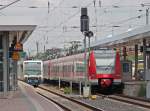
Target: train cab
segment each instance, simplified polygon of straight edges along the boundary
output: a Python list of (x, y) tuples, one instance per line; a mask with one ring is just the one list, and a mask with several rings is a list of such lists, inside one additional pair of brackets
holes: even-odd
[(112, 86), (113, 85), (120, 84), (121, 82), (121, 66), (119, 53), (113, 50), (99, 50), (97, 51), (93, 51), (90, 53), (89, 60), (89, 66), (88, 64), (89, 70), (89, 78), (92, 79), (98, 79), (98, 83), (100, 87), (104, 88), (108, 88)]

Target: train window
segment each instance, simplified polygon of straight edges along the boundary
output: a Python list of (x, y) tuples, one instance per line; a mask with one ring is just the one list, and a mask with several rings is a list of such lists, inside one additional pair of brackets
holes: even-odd
[(77, 62), (76, 67), (76, 72), (84, 72), (84, 65), (82, 64), (78, 64)]
[(97, 58), (96, 61), (96, 66), (113, 66), (114, 64), (114, 58)]
[(60, 65), (56, 66), (56, 70), (58, 74), (59, 71), (59, 66)]
[(52, 72), (55, 73), (56, 73), (56, 66), (52, 66)]
[(71, 72), (72, 70), (72, 65), (68, 65), (68, 72)]
[(96, 67), (97, 73), (106, 74), (104, 73), (110, 74), (114, 71), (114, 67), (115, 59), (113, 58), (96, 58)]
[(46, 74), (47, 73), (49, 72), (49, 67), (47, 63), (44, 67), (45, 69), (44, 68)]
[(63, 69), (63, 72), (65, 72), (65, 68), (63, 64), (62, 69), (63, 67), (62, 71)]
[(96, 51), (94, 52), (95, 58), (114, 58), (116, 54), (114, 51), (110, 50), (105, 50), (107, 51)]
[(57, 73), (57, 64), (55, 67), (55, 73)]
[(67, 72), (67, 65), (64, 65), (63, 68), (64, 72)]
[(74, 65), (72, 65), (72, 72), (74, 72)]
[(63, 72), (63, 68), (61, 64), (59, 67), (59, 72)]
[(37, 62), (25, 62), (24, 66), (24, 70), (26, 74), (36, 75), (40, 75), (41, 73), (41, 63)]
[(70, 66), (68, 64), (67, 69), (68, 69), (67, 72), (70, 72)]

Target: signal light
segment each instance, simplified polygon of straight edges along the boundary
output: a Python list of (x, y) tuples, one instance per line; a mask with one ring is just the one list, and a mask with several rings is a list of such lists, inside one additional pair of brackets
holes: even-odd
[(140, 52), (143, 52), (143, 46), (140, 46)]

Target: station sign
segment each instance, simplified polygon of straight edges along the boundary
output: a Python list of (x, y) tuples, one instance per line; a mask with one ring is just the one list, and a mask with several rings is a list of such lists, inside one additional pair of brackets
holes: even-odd
[(23, 51), (19, 53), (21, 58), (25, 58), (26, 56), (26, 52), (23, 52)]
[(12, 59), (17, 61), (18, 59), (19, 61), (20, 57), (19, 53), (15, 51), (14, 53), (13, 51), (12, 58)]

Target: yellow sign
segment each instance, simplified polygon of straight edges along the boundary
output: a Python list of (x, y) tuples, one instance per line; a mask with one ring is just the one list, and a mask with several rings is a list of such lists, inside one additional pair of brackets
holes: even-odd
[(15, 60), (19, 60), (20, 58), (20, 56), (18, 52), (13, 52), (12, 59)]

